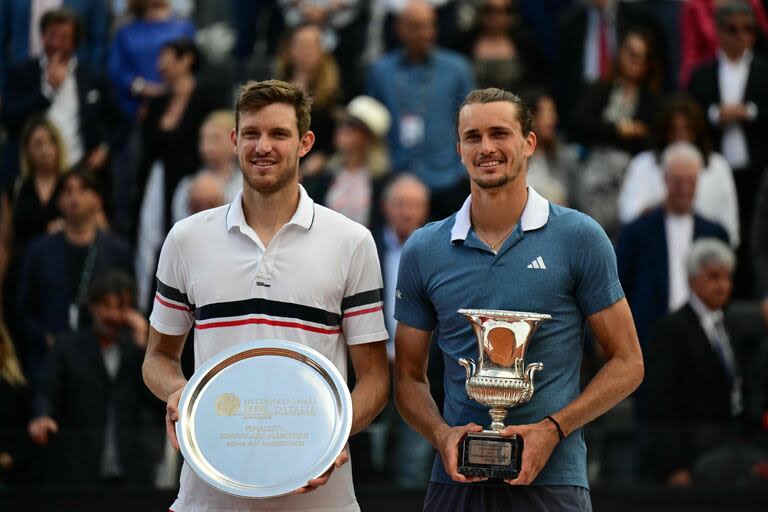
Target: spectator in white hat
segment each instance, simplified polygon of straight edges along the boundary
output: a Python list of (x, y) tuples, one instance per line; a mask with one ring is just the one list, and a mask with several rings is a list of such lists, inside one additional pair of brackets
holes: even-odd
[(388, 152), (383, 140), (388, 132), (391, 120), (388, 110), (378, 101), (368, 96), (357, 96), (345, 108), (338, 113), (334, 139), (335, 152), (329, 160), (325, 170), (318, 175), (305, 177), (303, 184), (315, 201), (343, 214), (354, 221), (369, 227), (375, 223), (375, 209), (371, 206), (377, 204), (383, 182), (390, 169)]

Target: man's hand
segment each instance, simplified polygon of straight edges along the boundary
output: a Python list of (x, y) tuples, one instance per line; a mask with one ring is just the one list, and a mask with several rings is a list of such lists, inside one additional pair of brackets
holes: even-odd
[(507, 426), (501, 431), (501, 435), (507, 437), (515, 434), (522, 438), (524, 442), (522, 456), (521, 471), (516, 479), (505, 479), (505, 482), (511, 485), (528, 485), (533, 482), (545, 465), (559, 441), (557, 429), (551, 421), (545, 419), (535, 424), (516, 426)]
[(175, 424), (179, 419), (179, 415), (178, 406), (184, 387), (180, 388), (169, 396), (166, 406), (166, 413), (165, 422), (167, 435), (173, 447), (178, 450), (179, 446), (178, 440), (176, 435)]
[(666, 480), (667, 485), (675, 487), (688, 487), (692, 485), (692, 478), (691, 474), (688, 470), (684, 469), (678, 469), (669, 475)]
[(87, 168), (91, 171), (95, 171), (100, 170), (105, 166), (109, 154), (109, 150), (107, 146), (100, 145), (88, 154), (85, 160), (85, 164)]
[(446, 426), (436, 434), (437, 447), (447, 474), (456, 482), (469, 483), (486, 480), (486, 477), (468, 477), (458, 472), (458, 446), (465, 435), (469, 432), (480, 432), (484, 428), (474, 423), (470, 423), (463, 426), (452, 427)]
[(47, 68), (47, 82), (54, 90), (58, 90), (66, 78), (68, 70), (69, 61), (62, 56), (58, 51), (57, 53), (52, 54), (48, 61)]
[(305, 494), (313, 491), (327, 483), (335, 468), (339, 468), (345, 464), (349, 460), (348, 449), (345, 447), (339, 456), (335, 460), (334, 464), (324, 473), (319, 477), (308, 481), (306, 486), (300, 488), (293, 492), (296, 494)]
[(127, 308), (124, 314), (124, 321), (126, 325), (131, 331), (134, 344), (143, 350), (147, 345), (149, 326), (145, 317), (137, 310), (133, 308)]
[(58, 433), (58, 426), (55, 420), (48, 416), (44, 416), (32, 419), (28, 425), (28, 434), (34, 443), (41, 446), (47, 446), (49, 439), (49, 433)]
[(726, 103), (720, 105), (719, 110), (720, 124), (726, 125), (746, 120), (748, 116), (746, 106), (743, 104), (724, 104)]

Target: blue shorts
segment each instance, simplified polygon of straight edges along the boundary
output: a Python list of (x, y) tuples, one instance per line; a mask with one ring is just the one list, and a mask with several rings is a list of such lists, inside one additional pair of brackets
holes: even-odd
[(551, 511), (566, 512), (593, 512), (589, 490), (578, 486), (513, 486), (505, 484), (495, 485), (470, 485), (430, 482), (425, 499), (423, 512), (502, 512), (547, 512)]

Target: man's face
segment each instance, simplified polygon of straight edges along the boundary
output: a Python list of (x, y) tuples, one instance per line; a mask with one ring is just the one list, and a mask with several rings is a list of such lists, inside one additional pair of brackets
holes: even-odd
[(401, 14), (397, 26), (397, 34), (403, 46), (408, 53), (415, 55), (424, 55), (432, 48), (436, 39), (436, 22), (434, 10), (428, 5), (419, 3), (409, 5)]
[(385, 203), (385, 214), (387, 222), (401, 240), (407, 239), (412, 233), (426, 222), (429, 211), (429, 205), (428, 194), (424, 186), (413, 182), (405, 181), (395, 185)]
[(240, 112), (239, 127), (231, 131), (231, 141), (237, 154), (244, 181), (244, 186), (262, 194), (272, 194), (294, 183), (298, 183), (298, 168), (299, 158), (304, 156), (311, 148), (314, 141), (314, 135), (310, 130), (301, 138), (298, 132), (296, 112), (293, 106), (282, 103), (273, 103), (256, 111)]
[(723, 25), (718, 27), (718, 37), (721, 49), (730, 58), (735, 60), (741, 57), (745, 51), (753, 48), (756, 41), (756, 28), (754, 20), (749, 15), (738, 13), (730, 16), (726, 19)]
[(74, 24), (67, 22), (61, 23), (49, 23), (42, 35), (42, 39), (44, 51), (48, 58), (55, 54), (57, 54), (65, 59), (70, 58), (74, 52), (75, 48), (75, 29)]
[(726, 305), (730, 299), (732, 288), (732, 279), (731, 270), (728, 266), (721, 263), (713, 262), (703, 264), (697, 274), (689, 278), (689, 284), (691, 289), (696, 295), (709, 309), (714, 310), (720, 309)]
[(213, 120), (208, 120), (201, 128), (199, 142), (201, 157), (204, 166), (210, 169), (218, 167), (224, 163), (230, 161), (232, 157), (232, 150), (230, 144), (230, 130), (222, 124)]
[(60, 197), (60, 206), (64, 219), (68, 222), (81, 223), (92, 219), (98, 213), (100, 206), (100, 199), (98, 194), (93, 190), (85, 185), (79, 177), (75, 176), (70, 176), (64, 183)]
[(495, 102), (483, 104), (470, 104), (462, 108), (459, 115), (459, 140), (457, 147), (460, 156), (474, 184), (483, 189), (499, 188), (518, 179), (525, 180), (524, 170), (528, 159), (534, 152), (536, 144), (536, 138), (532, 131), (524, 137), (517, 116), (517, 106), (509, 102)]
[(682, 160), (678, 160), (671, 163), (665, 173), (665, 180), (667, 188), (667, 206), (668, 210), (675, 214), (681, 215), (690, 213), (693, 208), (693, 203), (695, 195), (699, 171), (699, 167), (696, 163)]
[(115, 340), (120, 331), (125, 325), (125, 318), (124, 313), (125, 305), (122, 298), (119, 295), (110, 293), (106, 295), (99, 300), (89, 305), (89, 309), (93, 320), (93, 326), (95, 331), (100, 337), (111, 340)]

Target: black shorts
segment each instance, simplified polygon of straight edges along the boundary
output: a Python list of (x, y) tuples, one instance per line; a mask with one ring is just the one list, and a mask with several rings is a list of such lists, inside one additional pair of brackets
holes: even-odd
[(579, 486), (513, 486), (505, 484), (495, 485), (476, 485), (446, 484), (430, 482), (424, 502), (424, 512), (499, 512), (503, 511), (526, 512), (593, 512), (589, 490)]

